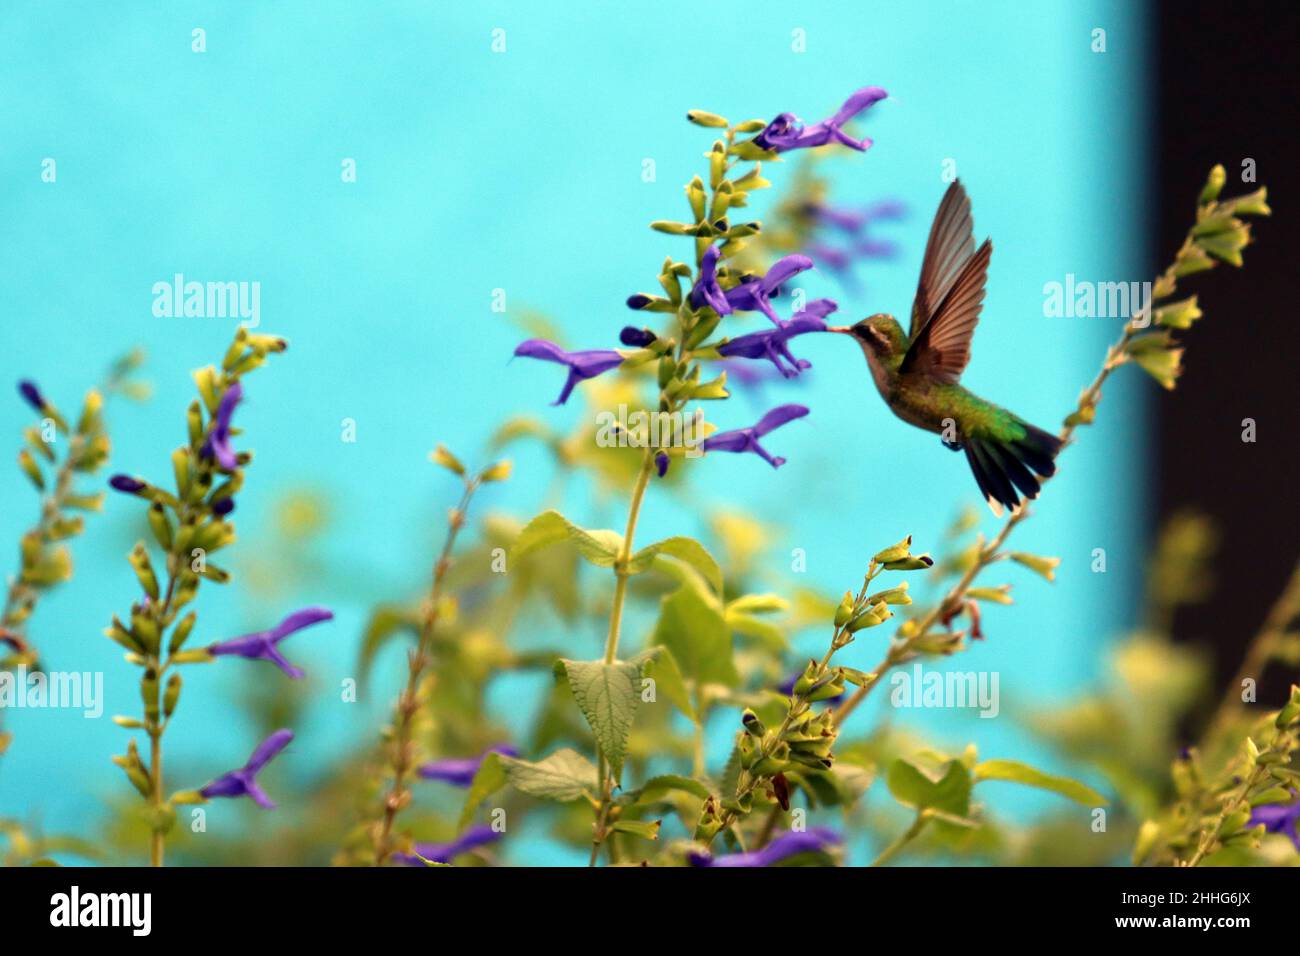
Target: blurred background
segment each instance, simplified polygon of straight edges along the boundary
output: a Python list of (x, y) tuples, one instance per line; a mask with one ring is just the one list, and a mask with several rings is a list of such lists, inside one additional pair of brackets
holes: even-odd
[[(906, 214), (871, 227), (895, 252), (857, 262), (849, 279), (824, 264), (801, 287), (839, 300), (843, 317), (909, 310), (929, 221), (954, 167), (972, 196), (977, 238), (995, 238), (988, 296), (964, 385), (1053, 430), (1094, 373), (1121, 319), (1043, 317), (1045, 282), (1146, 280), (1180, 242), (1207, 169), (1258, 157), (1260, 182), (1277, 185), (1285, 147), (1260, 107), (1272, 95), (1266, 74), (1220, 82), (1233, 50), (1276, 40), (1243, 14), (1208, 71), (1192, 35), (1201, 22), (1126, 3), (747, 4), (744, 12), (671, 0), (632, 8), (563, 4), (138, 3), (11, 6), (0, 39), (0, 168), (5, 176), (0, 361), (5, 381), (30, 378), (69, 409), (117, 355), (145, 346), (151, 398), (111, 404), (112, 470), (164, 479), (192, 392), (189, 370), (219, 359), (235, 328), (233, 319), (155, 317), (152, 284), (173, 279), (260, 282), (261, 330), (285, 335), (293, 347), (250, 381), (239, 423), (257, 457), (235, 519), (242, 539), (225, 559), (237, 582), (200, 597), (202, 643), (270, 626), (299, 605), (327, 604), (337, 617), (287, 646), (310, 676), (292, 688), (269, 666), (232, 660), (190, 672), (182, 711), (168, 734), (169, 779), (193, 787), (244, 761), (266, 723), (289, 716), (299, 736), (276, 773), (310, 793), (343, 755), (372, 746), (405, 670), (397, 641), (380, 648), (358, 702), (341, 701), (376, 605), (412, 601), (423, 587), (456, 486), (426, 460), (435, 441), (485, 463), (490, 436), (507, 417), (527, 413), (562, 434), (592, 421), (581, 396), (558, 408), (559, 368), (508, 357), (544, 321), (572, 348), (613, 347), (632, 292), (652, 291), (664, 255), (686, 256), (689, 243), (648, 230), (649, 221), (686, 215), (681, 186), (700, 170), (711, 136), (682, 118), (689, 107), (764, 119), (786, 110), (816, 121), (863, 84), (890, 90), (860, 126), (876, 143), (864, 156), (843, 151), (816, 166), (837, 206), (900, 202)], [(1202, 296), (1208, 319), (1191, 332), (1184, 386), (1169, 396), (1136, 372), (1111, 380), (1095, 428), (1083, 432), (1016, 546), (1063, 558), (1055, 584), (1011, 572), (1018, 604), (986, 614), (987, 637), (953, 666), (1000, 673), (1003, 719), (866, 706), (854, 722), (901, 724), (931, 736), (1063, 770), (1070, 762), (1023, 717), (1105, 680), (1109, 645), (1137, 622), (1159, 516), (1187, 506), (1218, 511), (1233, 555), (1215, 603), (1185, 620), (1189, 638), (1219, 647), (1224, 671), (1288, 573), (1297, 529), (1280, 448), (1296, 426), (1291, 353), (1264, 340), (1279, 327), (1286, 206), (1278, 194), (1279, 222), (1260, 226), (1257, 258)], [(967, 505), (993, 531), (964, 460), (887, 414), (855, 346), (811, 336), (796, 351), (814, 366), (796, 381), (741, 390), (710, 419), (723, 428), (747, 426), (771, 405), (798, 400), (813, 412), (767, 442), (790, 462), (776, 473), (749, 455), (690, 462), (690, 491), (653, 494), (642, 517), (643, 541), (681, 532), (705, 537), (720, 512), (765, 524), (764, 575), (789, 578), (792, 548), (807, 555), (800, 586), (838, 596), (878, 546), (908, 533), (931, 549)], [(31, 629), (50, 668), (105, 673), (104, 719), (56, 710), (6, 712), (14, 743), (0, 765), (0, 816), (96, 841), (127, 789), (108, 761), (126, 736), (107, 716), (139, 710), (135, 674), (100, 631), (135, 592), (126, 552), (145, 532), (142, 508), (114, 496), (75, 547), (77, 577), (42, 603)], [(514, 445), (515, 479), (482, 494), (481, 509), (526, 518), (552, 504), (591, 527), (621, 526), (625, 506), (582, 476), (561, 482), (544, 446)], [(551, 677), (545, 668), (489, 681), (484, 705), (493, 724), (521, 736), (544, 704)], [(541, 613), (522, 622), (528, 637), (574, 658), (594, 655), (601, 633)], [(16, 541), (38, 506), (21, 472), (0, 473), (0, 541)], [(285, 821), (225, 804), (209, 810), (209, 833), (258, 842)], [(501, 844), (505, 863), (570, 862), (540, 829)], [(1001, 814), (1031, 820), (1046, 799), (994, 785), (987, 798)], [(792, 160), (764, 168), (775, 187), (755, 212), (766, 220), (800, 165)], [(17, 441), (30, 413), (15, 397), (0, 403), (0, 433)], [(711, 762), (725, 759), (734, 713), (710, 728)], [(633, 609), (628, 642), (644, 640), (654, 616)], [(1259, 419), (1259, 444), (1240, 443), (1240, 419)], [(791, 635), (797, 651), (825, 643), (818, 629)], [(1106, 551), (1106, 573), (1089, 570), (1097, 547)], [(57, 182), (41, 181), (46, 158), (57, 161)]]

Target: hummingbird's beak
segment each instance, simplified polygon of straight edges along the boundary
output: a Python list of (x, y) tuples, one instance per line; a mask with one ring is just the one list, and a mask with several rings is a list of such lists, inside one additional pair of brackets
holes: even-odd
[(851, 332), (851, 326), (828, 326), (827, 331), (847, 334)]

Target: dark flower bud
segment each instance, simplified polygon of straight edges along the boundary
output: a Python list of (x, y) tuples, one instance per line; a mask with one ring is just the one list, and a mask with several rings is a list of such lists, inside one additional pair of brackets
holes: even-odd
[(112, 488), (123, 493), (134, 494), (139, 494), (147, 487), (146, 483), (136, 478), (122, 474), (111, 476), (109, 483)]
[(34, 383), (29, 380), (24, 380), (19, 382), (18, 389), (23, 399), (37, 411), (42, 411), (45, 406), (45, 401), (39, 389)]
[(628, 296), (626, 303), (629, 308), (635, 310), (639, 310), (643, 309), (651, 303), (651, 297), (640, 293)]
[(235, 509), (235, 502), (233, 498), (228, 497), (219, 500), (213, 503), (212, 508), (213, 514), (222, 517), (231, 514)]
[(625, 345), (631, 347), (644, 348), (649, 346), (657, 340), (655, 334), (644, 328), (639, 329), (628, 325), (620, 331), (620, 342)]
[(659, 451), (655, 457), (655, 461), (658, 477), (663, 478), (667, 473), (670, 463), (670, 457), (665, 451)]

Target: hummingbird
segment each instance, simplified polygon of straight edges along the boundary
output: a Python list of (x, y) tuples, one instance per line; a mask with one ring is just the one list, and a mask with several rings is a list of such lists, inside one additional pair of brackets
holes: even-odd
[(970, 199), (960, 181), (953, 181), (943, 197), (930, 230), (907, 334), (893, 315), (878, 313), (849, 326), (831, 327), (831, 331), (852, 335), (862, 348), (875, 385), (893, 413), (907, 423), (938, 434), (946, 448), (964, 452), (980, 490), (995, 515), (1001, 518), (1003, 506), (1015, 511), (1021, 504), (1017, 491), (1027, 499), (1035, 499), (1040, 487), (1039, 477), (1050, 477), (1055, 471), (1054, 460), (1063, 443), (1057, 437), (1030, 424), (1013, 413), (978, 396), (958, 383), (969, 360), (971, 339), (980, 317), (992, 247), (990, 239), (975, 249)]

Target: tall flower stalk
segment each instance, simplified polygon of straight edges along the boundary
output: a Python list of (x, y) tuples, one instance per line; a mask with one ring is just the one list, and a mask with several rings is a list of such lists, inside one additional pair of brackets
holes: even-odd
[(459, 534), (466, 524), (469, 507), (474, 495), (484, 483), (506, 480), (511, 472), (510, 461), (501, 461), (471, 475), (454, 455), (439, 445), (431, 456), (433, 461), (457, 475), (462, 480), (462, 494), (456, 506), (449, 511), (445, 539), (433, 567), (428, 595), (422, 609), (416, 646), (409, 652), (406, 683), (398, 698), (386, 748), (387, 764), (391, 779), (383, 801), (380, 818), (371, 825), (372, 845), (375, 865), (384, 865), (402, 855), (403, 860), (410, 854), (400, 845), (394, 830), (398, 815), (411, 803), (410, 778), (421, 759), (414, 737), (426, 690), (423, 685), (432, 657), (435, 633), (450, 599), (446, 592), (446, 580)]
[(195, 611), (179, 616), (196, 597), (202, 580), (225, 584), (231, 575), (208, 560), (210, 556), (235, 541), (235, 529), (230, 517), (252, 453), (234, 451), (232, 418), (243, 391), (243, 378), (288, 346), (283, 339), (239, 329), (219, 368), (210, 365), (193, 373), (200, 397), (187, 408), (187, 442), (172, 453), (173, 491), (125, 473), (112, 477), (110, 487), (148, 502), (148, 521), (155, 545), (162, 555), (163, 579), (158, 576), (149, 544), (139, 541), (128, 557), (141, 589), (125, 622), (115, 616), (105, 635), (126, 649), (126, 660), (140, 669), (141, 718), (115, 716), (115, 723), (131, 731), (143, 731), (148, 743), (147, 763), (132, 736), (125, 754), (113, 758), (146, 803), (151, 866), (163, 866), (167, 834), (175, 822), (177, 804), (203, 803), (208, 797), (234, 795), (223, 792), (182, 791), (167, 797), (164, 774), (164, 735), (180, 699), (182, 679), (176, 665), (214, 660), (208, 649), (185, 649), (198, 619)]

